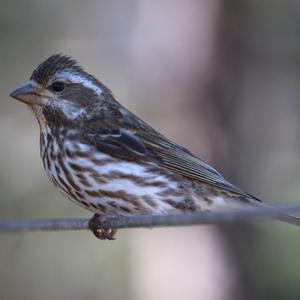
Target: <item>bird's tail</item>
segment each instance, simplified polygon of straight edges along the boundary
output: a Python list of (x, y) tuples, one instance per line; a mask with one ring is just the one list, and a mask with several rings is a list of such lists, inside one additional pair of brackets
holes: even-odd
[[(283, 214), (277, 217), (276, 218), (276, 219), (284, 222), (287, 223), (300, 227), (300, 217), (294, 215), (289, 213), (283, 213)], [(272, 207), (272, 206), (267, 204), (259, 199), (251, 195), (250, 195), (252, 199), (256, 200), (255, 203), (252, 203), (256, 206), (261, 207)]]
[(300, 227), (300, 218), (291, 214), (284, 214), (278, 217), (275, 218), (277, 219), (284, 222)]

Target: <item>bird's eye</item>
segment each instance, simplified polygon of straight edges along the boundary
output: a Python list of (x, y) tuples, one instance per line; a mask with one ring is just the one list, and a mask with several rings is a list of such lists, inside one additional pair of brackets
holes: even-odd
[(52, 84), (52, 89), (56, 92), (60, 92), (64, 90), (65, 86), (66, 85), (62, 82), (58, 81), (54, 82)]

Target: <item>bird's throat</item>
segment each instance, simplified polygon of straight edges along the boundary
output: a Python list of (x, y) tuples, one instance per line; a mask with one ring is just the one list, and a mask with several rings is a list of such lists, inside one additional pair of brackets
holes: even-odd
[(40, 126), (41, 130), (45, 128), (47, 124), (46, 118), (43, 112), (43, 108), (39, 105), (32, 105), (34, 106), (30, 106), (33, 112), (37, 119)]

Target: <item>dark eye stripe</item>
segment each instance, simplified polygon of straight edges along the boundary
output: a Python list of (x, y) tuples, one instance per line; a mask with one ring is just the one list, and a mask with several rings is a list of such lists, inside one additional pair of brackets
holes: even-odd
[(66, 85), (62, 82), (58, 81), (54, 82), (53, 81), (52, 88), (55, 92), (60, 92), (64, 90), (65, 86)]

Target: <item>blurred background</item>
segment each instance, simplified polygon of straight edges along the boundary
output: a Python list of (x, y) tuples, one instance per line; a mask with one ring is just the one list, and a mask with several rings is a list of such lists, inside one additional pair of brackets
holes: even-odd
[[(170, 138), (187, 147), (220, 170), (229, 180), (256, 196), (274, 203), (300, 200), (300, 16), (300, 2), (295, 0), (203, 0), (187, 1), (173, 0), (153, 1), (149, 0), (73, 1), (44, 0), (2, 1), (0, 13), (0, 190), (0, 219), (12, 219), (90, 217), (88, 212), (74, 205), (60, 194), (48, 180), (39, 157), (38, 126), (30, 111), (23, 105), (8, 97), (11, 91), (27, 80), (36, 66), (51, 54), (64, 53), (75, 57), (86, 70), (95, 75), (112, 90), (119, 101)], [(0, 235), (0, 299), (102, 299), (106, 300), (115, 299), (210, 299), (215, 300), (238, 299), (300, 299), (299, 229), (277, 222), (264, 222), (257, 225), (207, 226), (188, 228), (141, 230), (120, 230), (116, 242), (97, 241), (90, 232), (56, 232)]]

